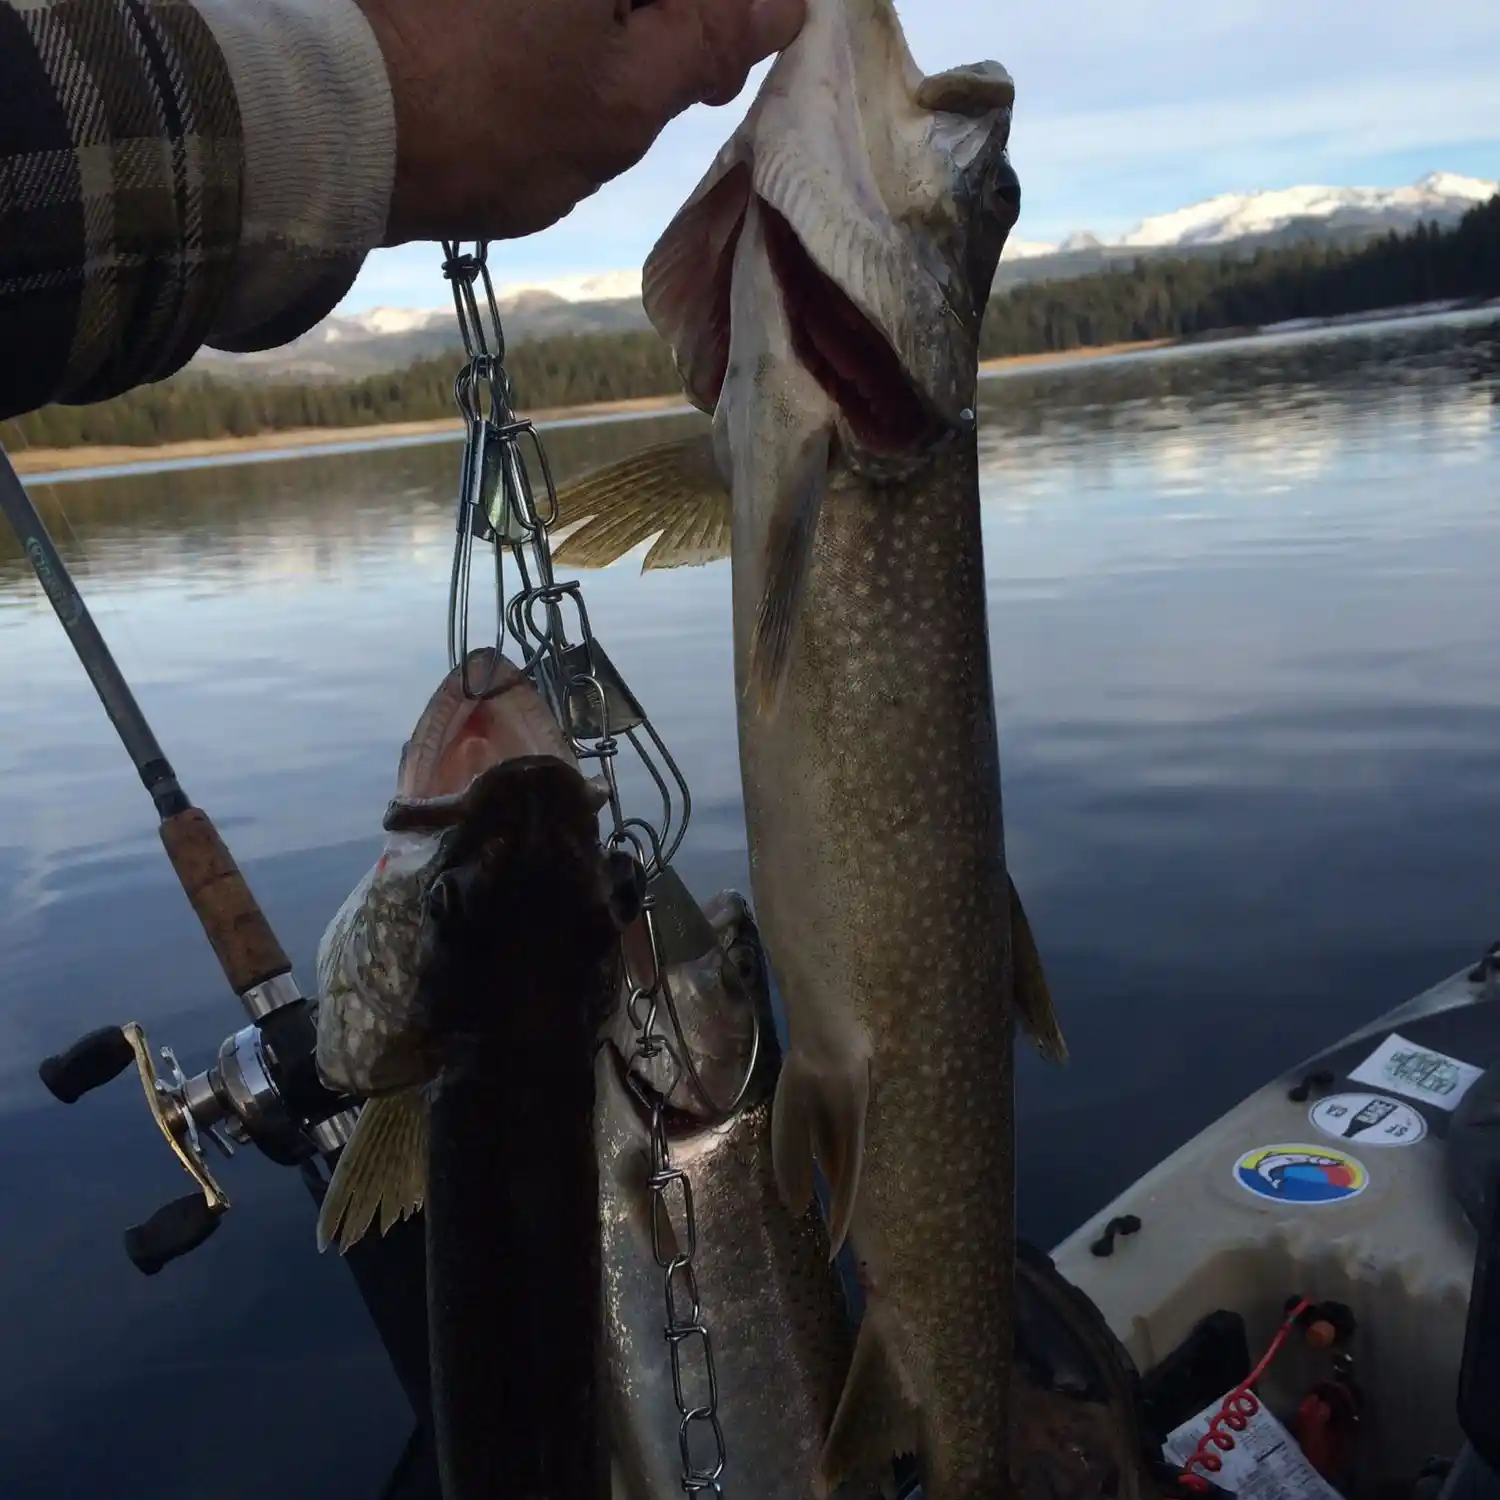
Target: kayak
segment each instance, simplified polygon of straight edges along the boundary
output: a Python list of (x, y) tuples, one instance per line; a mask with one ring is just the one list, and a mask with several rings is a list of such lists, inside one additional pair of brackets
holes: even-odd
[[(1500, 1183), (1500, 952), (1493, 948), (1476, 967), (1461, 971), (1260, 1088), (1139, 1179), (1059, 1245), (1051, 1255), (1058, 1271), (1094, 1305), (1135, 1366), (1145, 1439), (1175, 1474), (1187, 1464), (1193, 1487), (1324, 1500), (1332, 1495), (1405, 1499), (1430, 1488), (1500, 1498), (1500, 1244), (1500, 1216), (1492, 1212)], [(1243, 1393), (1267, 1353), (1270, 1357), (1248, 1400)]]

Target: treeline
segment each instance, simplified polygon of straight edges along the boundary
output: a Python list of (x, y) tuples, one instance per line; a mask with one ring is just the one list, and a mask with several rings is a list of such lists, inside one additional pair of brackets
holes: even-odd
[(1062, 282), (1024, 284), (995, 299), (988, 310), (981, 345), (982, 357), (1051, 352), (1252, 327), (1301, 318), (1323, 318), (1433, 301), (1500, 296), (1500, 198), (1499, 194), (1447, 230), (1424, 224), (1402, 236), (1394, 232), (1357, 248), (1311, 243), (1255, 251), (1253, 255), (1139, 260), (1130, 270), (1105, 272)]
[[(0, 441), (11, 451), (91, 445), (150, 446), (170, 442), (244, 436), (303, 428), (342, 428), (458, 417), (453, 385), (462, 355), (421, 360), (405, 369), (349, 382), (244, 383), (191, 374), (136, 389), (116, 399), (87, 406), (54, 405), (0, 425)], [(653, 331), (618, 334), (588, 334), (519, 343), (508, 352), (507, 363), (517, 404), (526, 409), (564, 407), (679, 391), (670, 352)]]
[[(982, 357), (1044, 353), (1116, 343), (1187, 336), (1303, 318), (1326, 317), (1437, 300), (1500, 296), (1500, 200), (1498, 195), (1447, 231), (1426, 225), (1351, 249), (1313, 243), (1256, 251), (1254, 255), (1141, 260), (1132, 267), (1059, 282), (1026, 284), (995, 297), (987, 313), (981, 345)], [(10, 449), (88, 445), (140, 446), (315, 427), (337, 428), (453, 417), (456, 357), (420, 361), (401, 371), (344, 383), (241, 383), (193, 375), (141, 388), (112, 401), (84, 407), (54, 406), (0, 426), (0, 442)], [(570, 336), (519, 343), (507, 357), (518, 405), (530, 410), (676, 393), (680, 388), (668, 351), (654, 332)]]

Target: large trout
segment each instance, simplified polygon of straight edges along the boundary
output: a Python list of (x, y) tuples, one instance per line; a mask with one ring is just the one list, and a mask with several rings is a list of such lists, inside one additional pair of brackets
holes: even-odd
[(774, 64), (747, 116), (646, 260), (645, 308), (673, 351), (689, 397), (714, 418), (711, 436), (662, 447), (584, 479), (562, 495), (560, 563), (603, 565), (656, 535), (646, 566), (671, 566), (731, 554), (741, 762), (756, 910), (785, 1000), (791, 1041), (774, 1102), (775, 1175), (788, 1206), (812, 1201), (815, 1164), (828, 1181), (831, 1249), (852, 1242), (868, 1302), (852, 1364), (818, 1464), (824, 1486), (905, 1450), (918, 1452), (928, 1500), (974, 1500), (1006, 1493), (1014, 1257), (1012, 1035), (1018, 1017), (1054, 1057), (1063, 1052), (1032, 945), (1007, 878), (981, 535), (975, 412), (978, 333), (1001, 249), (1019, 211), (1019, 184), (1006, 155), (1015, 87), (1004, 67), (986, 62), (926, 77), (914, 63), (889, 0), (812, 0), (803, 34)]

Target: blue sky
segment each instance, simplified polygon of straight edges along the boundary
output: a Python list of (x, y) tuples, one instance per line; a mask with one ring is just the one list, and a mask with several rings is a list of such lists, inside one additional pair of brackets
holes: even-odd
[[(1130, 0), (1049, 0), (1045, 6), (1002, 0), (897, 0), (915, 56), (928, 72), (989, 56), (1004, 63), (1018, 82), (1012, 156), (1023, 185), (1023, 211), (1016, 238), (1053, 241), (1078, 228), (1109, 236), (1144, 218), (1220, 193), (1314, 182), (1395, 187), (1435, 169), (1500, 178), (1500, 0)], [(522, 282), (636, 266), (747, 106), (762, 75), (758, 71), (738, 101), (721, 109), (697, 108), (671, 124), (644, 161), (547, 232), (490, 249), (497, 282)], [(341, 310), (445, 305), (437, 246), (416, 244), (374, 254)]]

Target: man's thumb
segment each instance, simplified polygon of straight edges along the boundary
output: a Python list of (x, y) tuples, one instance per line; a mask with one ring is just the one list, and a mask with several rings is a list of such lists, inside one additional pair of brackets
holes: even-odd
[(754, 0), (749, 21), (750, 41), (755, 53), (751, 66), (790, 45), (799, 33), (806, 17), (806, 0)]

